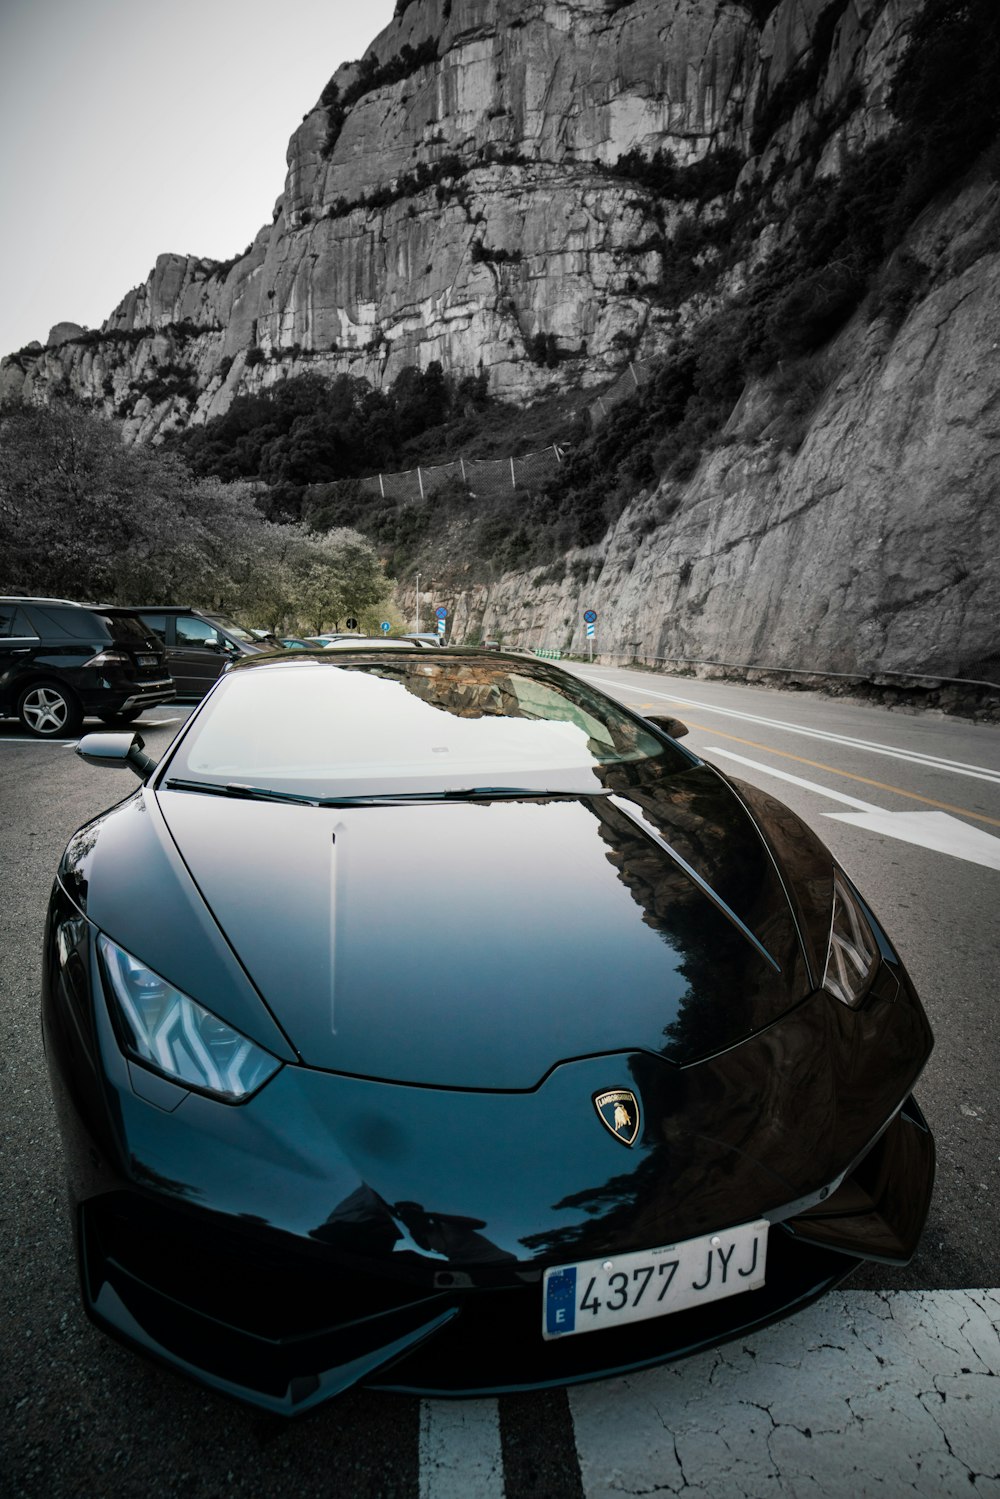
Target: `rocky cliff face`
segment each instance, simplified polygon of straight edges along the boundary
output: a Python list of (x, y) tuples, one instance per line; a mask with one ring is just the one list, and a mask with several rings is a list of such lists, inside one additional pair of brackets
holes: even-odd
[[(782, 192), (794, 189), (793, 163), (806, 132), (823, 129), (824, 170), (835, 171), (842, 148), (872, 139), (886, 128), (885, 89), (905, 23), (920, 0), (781, 0), (761, 25), (767, 6), (727, 0), (411, 0), (358, 63), (340, 69), (289, 143), (287, 182), (269, 223), (231, 264), (163, 254), (145, 284), (130, 292), (99, 331), (54, 329), (47, 344), (5, 361), (0, 394), (43, 392), (59, 382), (127, 419), (132, 439), (217, 414), (241, 391), (255, 391), (305, 370), (391, 382), (404, 366), (440, 359), (447, 371), (488, 371), (493, 392), (528, 399), (547, 383), (596, 384), (662, 346), (682, 315), (648, 295), (660, 278), (666, 239), (685, 215), (712, 215), (712, 204), (678, 201), (665, 215), (641, 185), (609, 171), (624, 152), (670, 150), (678, 166), (738, 152), (747, 186), (780, 177)], [(532, 361), (528, 344), (540, 334), (553, 339), (561, 362), (554, 371)], [(809, 95), (783, 111), (777, 105), (810, 66)]]
[(723, 441), (686, 485), (666, 483), (634, 500), (601, 546), (570, 556), (561, 583), (546, 582), (544, 573), (508, 574), (469, 588), (453, 575), (453, 589), (439, 591), (451, 609), (455, 637), (476, 628), (508, 642), (586, 651), (582, 609), (598, 611), (597, 650), (606, 653), (872, 674), (885, 670), (1000, 681), (1000, 421), (1000, 256), (995, 249), (1000, 213), (1000, 187), (984, 177), (920, 223), (908, 247), (937, 267), (936, 286), (894, 333), (884, 320), (857, 318), (829, 348), (816, 408), (803, 422), (798, 451), (788, 452), (787, 416), (775, 417), (773, 380), (750, 386), (733, 415)]

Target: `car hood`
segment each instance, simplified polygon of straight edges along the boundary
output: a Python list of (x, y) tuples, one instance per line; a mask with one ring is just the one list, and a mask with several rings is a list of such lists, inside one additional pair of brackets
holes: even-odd
[(809, 990), (797, 934), (780, 881), (752, 819), (724, 781), (707, 767), (696, 767), (663, 786), (576, 799), (403, 804), (332, 809), (230, 800), (184, 791), (159, 791), (156, 798), (170, 833), (201, 895), (276, 1019), (307, 1065), (358, 1076), (460, 1089), (530, 1090), (560, 1061), (644, 1049), (677, 1064), (715, 1053), (774, 1020)]

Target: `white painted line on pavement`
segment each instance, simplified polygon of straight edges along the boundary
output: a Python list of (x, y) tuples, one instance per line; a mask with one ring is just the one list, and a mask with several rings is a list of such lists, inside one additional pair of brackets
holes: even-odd
[(60, 739), (53, 740), (45, 739), (12, 739), (0, 738), (0, 746), (6, 746), (18, 748), (27, 747), (45, 747), (74, 748), (78, 740), (67, 741)]
[(964, 1499), (1000, 1496), (1000, 1291), (835, 1292), (790, 1319), (716, 1350), (633, 1376), (570, 1389), (569, 1396), (585, 1499), (685, 1492), (709, 1496), (752, 1495), (756, 1499), (897, 1499)]
[(505, 1489), (497, 1401), (492, 1398), (466, 1401), (425, 1400), (421, 1402), (419, 1446), (419, 1499), (504, 1499)]
[[(778, 729), (827, 742), (836, 743), (893, 758), (995, 783), (1000, 783), (1000, 771), (930, 755), (921, 752), (899, 749), (876, 742), (820, 730), (689, 699), (643, 686), (642, 691), (647, 696), (763, 726)], [(625, 684), (600, 677), (592, 678), (620, 692)], [(629, 690), (633, 690), (633, 684), (629, 683)]]
[(889, 812), (875, 809), (868, 813), (823, 813), (826, 817), (962, 859), (995, 870), (1000, 870), (1000, 839), (942, 812)]
[(823, 816), (989, 868), (1000, 870), (1000, 839), (943, 812), (892, 812), (779, 769), (716, 746), (706, 746), (706, 753), (720, 756), (856, 809), (853, 813), (824, 812)]
[(836, 791), (791, 773), (754, 760), (718, 746), (706, 746), (705, 753), (722, 756), (746, 766), (859, 810), (865, 813), (876, 812), (881, 810), (876, 806), (842, 792)]

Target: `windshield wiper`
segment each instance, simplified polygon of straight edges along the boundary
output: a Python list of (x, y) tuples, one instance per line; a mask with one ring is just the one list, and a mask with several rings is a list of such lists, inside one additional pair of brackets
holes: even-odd
[(269, 801), (307, 805), (324, 808), (394, 805), (408, 803), (489, 800), (574, 800), (610, 794), (606, 789), (553, 790), (525, 787), (499, 786), (479, 786), (456, 789), (375, 793), (322, 797), (258, 787), (236, 782), (219, 783), (170, 778), (163, 783), (165, 789), (174, 789), (237, 799)]
[(319, 798), (318, 804), (323, 807), (389, 805), (413, 802), (470, 801), (481, 800), (522, 800), (526, 799), (551, 800), (578, 800), (582, 798), (609, 795), (608, 791), (602, 788), (579, 790), (554, 790), (526, 787), (496, 786), (477, 786), (468, 788), (395, 793), (390, 792)]
[(239, 799), (273, 801), (317, 806), (322, 804), (318, 798), (308, 795), (256, 787), (242, 783), (220, 783), (204, 782), (175, 778), (171, 778), (164, 782), (164, 789), (175, 789)]

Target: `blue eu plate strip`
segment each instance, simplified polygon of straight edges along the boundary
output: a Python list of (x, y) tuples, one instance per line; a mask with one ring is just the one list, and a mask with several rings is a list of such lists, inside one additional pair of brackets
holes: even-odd
[(576, 1290), (576, 1267), (570, 1267), (552, 1273), (548, 1278), (546, 1290), (546, 1330), (550, 1336), (572, 1332), (575, 1328)]

